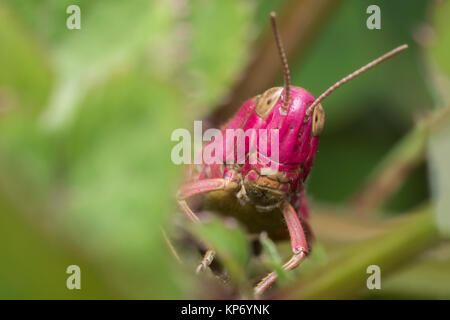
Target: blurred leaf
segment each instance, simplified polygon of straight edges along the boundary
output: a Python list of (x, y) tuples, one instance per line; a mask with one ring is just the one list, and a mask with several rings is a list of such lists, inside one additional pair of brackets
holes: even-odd
[(234, 80), (239, 76), (239, 72), (246, 62), (246, 54), (250, 45), (249, 41), (251, 37), (251, 17), (253, 6), (251, 2), (235, 0), (221, 1), (211, 1), (193, 0), (192, 5), (193, 9), (189, 18), (191, 25), (192, 38), (190, 42), (190, 57), (186, 65), (187, 71), (193, 77), (189, 85), (196, 98), (196, 110), (206, 110), (207, 105), (211, 107), (217, 104), (219, 99), (224, 99), (226, 94)]
[(435, 206), (436, 220), (439, 230), (443, 236), (450, 237), (450, 199), (448, 195), (450, 194), (450, 168), (449, 164), (450, 158), (450, 122), (447, 122), (447, 124), (434, 132), (430, 139), (428, 153), (429, 153), (430, 171), (430, 178), (433, 195), (433, 201)]
[(390, 150), (385, 157), (370, 174), (363, 186), (358, 189), (357, 193), (352, 201), (355, 210), (360, 213), (367, 213), (378, 208), (389, 201), (392, 196), (402, 185), (413, 170), (423, 162), (428, 139), (429, 126), (419, 123)]
[(419, 262), (413, 265), (409, 266), (392, 276), (382, 280), (382, 290), (373, 290), (368, 294), (366, 298), (377, 299), (443, 299), (448, 300), (450, 297), (450, 288), (448, 284), (450, 283), (450, 261), (447, 259), (431, 259), (426, 253)]
[[(449, 166), (450, 154), (450, 122), (447, 120), (430, 138), (428, 152), (430, 164), (430, 178), (433, 195), (433, 199), (436, 209), (436, 220), (438, 228), (442, 235), (450, 237), (450, 213), (448, 209), (450, 205), (448, 195), (450, 191), (450, 170)], [(445, 101), (445, 99), (450, 97), (448, 94), (450, 87), (450, 64), (447, 59), (450, 55), (450, 31), (448, 27), (448, 17), (450, 13), (450, 2), (442, 2), (435, 5), (433, 24), (434, 28), (434, 42), (427, 52), (431, 57), (432, 63), (436, 65), (432, 70), (437, 89), (436, 91), (440, 90), (440, 97), (436, 100), (442, 103), (442, 97), (446, 106), (450, 101)]]
[(262, 233), (260, 236), (260, 241), (262, 245), (264, 254), (263, 260), (268, 267), (272, 270), (276, 271), (278, 276), (278, 280), (279, 284), (284, 284), (287, 280), (292, 279), (292, 275), (287, 271), (283, 268), (283, 263), (281, 258), (278, 253), (277, 248), (274, 242), (268, 237), (266, 233)]
[[(111, 287), (98, 266), (95, 265), (67, 242), (45, 233), (45, 224), (37, 217), (30, 219), (25, 219), (17, 206), (6, 194), (4, 182), (4, 174), (2, 173), (0, 179), (0, 261), (0, 299), (116, 299), (121, 297), (115, 288)], [(66, 272), (68, 265), (79, 265), (81, 272), (81, 290), (69, 290), (66, 286), (66, 281), (69, 276)], [(31, 212), (41, 217), (37, 203), (33, 202), (32, 206), (28, 202)]]
[(450, 14), (450, 6), (448, 2), (442, 2), (434, 1), (432, 20), (431, 19), (432, 25), (428, 25), (424, 27), (425, 30), (424, 35), (426, 47), (426, 54), (430, 81), (429, 85), (430, 89), (434, 94), (435, 104), (437, 106), (444, 106), (450, 104), (450, 64), (447, 57), (450, 55), (450, 33), (447, 25), (448, 17)]
[[(184, 61), (182, 48), (178, 46), (180, 24), (176, 21), (182, 14), (173, 2), (137, 1), (130, 3), (115, 1), (89, 3), (81, 1), (82, 30), (66, 30), (65, 25), (67, 3), (48, 0), (29, 4), (8, 2), (31, 32), (46, 14), (52, 15), (50, 20), (43, 19), (50, 30), (46, 31), (40, 28), (33, 35), (51, 50), (57, 81), (43, 127), (25, 113), (1, 118), (0, 150), (4, 161), (17, 164), (8, 184), (13, 187), (15, 174), (23, 175), (33, 181), (33, 196), (49, 204), (57, 212), (33, 212), (37, 218), (53, 225), (94, 261), (104, 267), (103, 274), (126, 296), (132, 298), (178, 298), (190, 283), (189, 278), (177, 270), (162, 239), (160, 227), (169, 222), (174, 209), (173, 202), (174, 189), (179, 173), (170, 160), (171, 132), (182, 124), (181, 118), (185, 111), (186, 97), (182, 92), (186, 74), (175, 77)], [(228, 72), (243, 56), (236, 55), (235, 45), (228, 47), (235, 39), (234, 35), (225, 32), (222, 24), (215, 30), (229, 39), (224, 42), (224, 55), (217, 64), (219, 77)], [(227, 3), (215, 12), (230, 18), (236, 13), (240, 22), (235, 29), (239, 32), (248, 9), (243, 13), (236, 8), (249, 5)], [(0, 35), (11, 44), (11, 52), (27, 52), (27, 39), (17, 44), (7, 34), (15, 32), (9, 20), (5, 20), (10, 31)], [(18, 199), (26, 198), (19, 185), (13, 191)], [(36, 60), (33, 53), (28, 57), (17, 56), (19, 62)], [(49, 124), (62, 125), (55, 131), (45, 130)], [(198, 58), (205, 53), (200, 49), (192, 56)], [(39, 107), (47, 101), (40, 97), (36, 103)], [(42, 77), (39, 72), (46, 74), (37, 69), (32, 76)], [(47, 93), (37, 85), (39, 94)], [(208, 88), (216, 90), (220, 82)], [(18, 96), (25, 89), (19, 87)]]
[[(68, 211), (61, 221), (67, 226), (74, 241), (78, 241), (92, 253), (109, 265), (110, 271), (120, 274), (127, 270), (127, 278), (114, 277), (126, 289), (135, 288), (129, 294), (135, 297), (174, 298), (179, 294), (177, 281), (181, 280), (170, 272), (174, 270), (170, 265), (170, 252), (163, 241), (159, 227), (167, 222), (173, 209), (174, 182), (178, 173), (171, 162), (170, 155), (171, 142), (170, 135), (180, 121), (178, 114), (182, 105), (181, 97), (171, 85), (149, 77), (145, 73), (136, 70), (112, 81), (103, 89), (89, 96), (68, 135), (69, 139), (65, 148), (68, 166), (67, 179)], [(81, 229), (83, 237), (78, 236)]]
[(54, 53), (57, 83), (44, 116), (44, 122), (50, 126), (58, 126), (64, 123), (73, 116), (73, 109), (91, 87), (101, 82), (120, 67), (125, 65), (143, 53), (147, 46), (151, 47), (151, 55), (161, 54), (160, 49), (161, 43), (166, 43), (171, 37), (163, 37), (173, 30), (173, 15), (170, 5), (165, 2), (153, 2), (145, 0), (136, 0), (131, 2), (116, 1), (100, 1), (93, 3), (86, 8), (80, 4), (81, 14), (81, 30), (68, 30), (63, 23), (60, 28), (66, 29), (64, 38), (55, 46)]
[(379, 266), (384, 276), (404, 264), (412, 262), (413, 258), (437, 241), (437, 234), (433, 219), (431, 207), (427, 206), (414, 210), (403, 222), (393, 227), (383, 235), (348, 246), (342, 253), (330, 260), (328, 264), (304, 274), (298, 281), (280, 292), (274, 297), (284, 299), (333, 299), (356, 298), (360, 296), (362, 290), (366, 287), (367, 275), (366, 268), (371, 265)]
[(16, 17), (3, 3), (0, 3), (0, 71), (0, 115), (4, 115), (7, 112), (30, 112), (30, 114), (35, 115), (37, 110), (44, 103), (50, 89), (51, 81), (51, 75), (47, 60), (44, 56), (45, 53), (25, 30)]
[[(290, 62), (293, 85), (300, 86), (317, 96), (339, 79), (384, 53), (401, 44), (406, 43), (410, 45), (409, 49), (391, 60), (384, 63), (335, 91), (323, 103), (326, 115), (326, 120), (314, 166), (308, 179), (308, 192), (317, 200), (328, 202), (343, 202), (347, 200), (370, 172), (396, 142), (413, 124), (414, 117), (417, 112), (433, 105), (432, 97), (428, 91), (426, 79), (420, 67), (422, 56), (420, 50), (414, 43), (412, 32), (416, 26), (426, 21), (427, 1), (416, 1), (405, 7), (398, 2), (376, 1), (371, 2), (381, 7), (382, 15), (382, 30), (369, 30), (366, 26), (366, 10), (368, 5), (365, 1), (346, 0), (329, 22), (326, 29), (315, 41), (315, 45), (304, 60)], [(426, 175), (423, 169), (408, 182), (408, 189), (395, 198), (395, 202), (389, 204), (389, 210), (403, 211), (424, 201), (427, 195)]]
[[(173, 196), (180, 171), (170, 160), (170, 132), (181, 126), (192, 128), (187, 122), (226, 97), (231, 84), (249, 59), (248, 52), (255, 34), (254, 27), (267, 26), (267, 12), (284, 2), (206, 1), (155, 1), (139, 0), (128, 2), (116, 0), (100, 1), (77, 0), (81, 8), (82, 30), (67, 30), (66, 24), (68, 0), (17, 1), (5, 0), (0, 4), (0, 176), (0, 230), (3, 253), (0, 266), (0, 295), (7, 297), (130, 298), (184, 298), (200, 291), (199, 282), (175, 263), (161, 236), (160, 227), (170, 229), (172, 214), (176, 212)], [(341, 91), (327, 100), (327, 126), (310, 187), (322, 199), (342, 199), (354, 188), (410, 124), (413, 110), (428, 105), (430, 100), (419, 68), (421, 60), (418, 50), (412, 45), (407, 54), (355, 82), (353, 88)], [(383, 11), (383, 31), (365, 30), (365, 4), (353, 0), (346, 3), (339, 15), (332, 20), (303, 66), (292, 61), (294, 83), (318, 93), (341, 76), (395, 45), (410, 41), (412, 28), (423, 20), (426, 2), (415, 2), (407, 6), (379, 1)], [(305, 264), (305, 277), (314, 271), (316, 284), (306, 281), (306, 295), (323, 294), (321, 284), (331, 284), (330, 294), (361, 286), (360, 266), (379, 253), (396, 260), (418, 249), (433, 237), (431, 219), (427, 216), (420, 227), (411, 221), (408, 229), (387, 237), (381, 246), (352, 247), (349, 254), (330, 267), (330, 274), (320, 273), (324, 252), (319, 245)], [(246, 238), (240, 228), (230, 228), (214, 219), (208, 226), (196, 226), (198, 236), (214, 248), (235, 281), (245, 290), (250, 249)], [(81, 292), (70, 292), (65, 289), (65, 265), (79, 260), (88, 290)], [(408, 204), (423, 201), (426, 187), (423, 177), (419, 177), (405, 195)], [(268, 243), (268, 248), (276, 270), (282, 263)], [(424, 237), (417, 246), (412, 238), (421, 232)], [(400, 242), (414, 247), (395, 246)], [(291, 250), (286, 242), (286, 256)], [(59, 130), (46, 130), (53, 125)]]
[(255, 11), (254, 18), (255, 22), (257, 26), (258, 30), (264, 30), (268, 28), (269, 18), (270, 12), (274, 11), (279, 13), (283, 8), (289, 0), (260, 0), (258, 5)]
[(317, 96), (338, 80), (393, 48), (405, 43), (409, 44), (409, 49), (391, 60), (380, 65), (335, 91), (323, 103), (327, 117), (326, 131), (333, 131), (342, 126), (348, 126), (369, 108), (386, 112), (397, 127), (410, 125), (414, 115), (413, 111), (432, 106), (432, 102), (422, 72), (419, 67), (421, 58), (420, 51), (414, 43), (412, 30), (426, 19), (427, 1), (417, 1), (405, 6), (397, 2), (376, 0), (369, 3), (379, 6), (382, 12), (382, 30), (369, 30), (366, 25), (368, 2), (353, 0), (346, 2), (329, 23), (328, 27), (317, 40), (317, 45), (306, 60), (295, 63), (292, 68), (292, 81), (294, 85), (301, 86)]
[(436, 64), (439, 66), (440, 70), (446, 73), (450, 78), (450, 62), (449, 58), (450, 52), (450, 32), (448, 26), (448, 19), (450, 15), (450, 3), (447, 1), (442, 1), (438, 2), (436, 0), (433, 12), (433, 25), (434, 35), (433, 44), (429, 51)]
[(224, 265), (232, 280), (237, 284), (242, 284), (246, 277), (246, 266), (250, 257), (250, 250), (248, 241), (244, 231), (237, 225), (229, 226), (225, 225), (223, 221), (218, 218), (213, 217), (211, 220), (201, 224), (190, 224), (189, 228), (192, 233), (214, 250), (215, 250), (220, 260)]
[(17, 165), (14, 169), (23, 168), (27, 175), (41, 182), (35, 189), (36, 196), (44, 196), (48, 191), (52, 182), (52, 172), (56, 166), (55, 159), (56, 152), (54, 142), (48, 135), (43, 134), (36, 124), (36, 119), (48, 97), (51, 88), (52, 78), (45, 51), (21, 23), (20, 19), (2, 2), (0, 8), (0, 39), (1, 45), (0, 54), (0, 152), (2, 165), (8, 161)]
[[(78, 0), (75, 2), (68, 0), (51, 0), (29, 1), (3, 0), (4, 3), (20, 16), (23, 24), (29, 33), (33, 33), (36, 40), (43, 43), (44, 46), (53, 48), (62, 42), (69, 35), (71, 31), (66, 28), (66, 19), (70, 15), (66, 13), (66, 8), (70, 5), (75, 4), (88, 11), (93, 2), (88, 0)], [(84, 16), (86, 12), (82, 12), (82, 21)]]

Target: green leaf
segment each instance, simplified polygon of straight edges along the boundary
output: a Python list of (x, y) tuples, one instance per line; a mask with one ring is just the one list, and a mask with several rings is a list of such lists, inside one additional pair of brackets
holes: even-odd
[(80, 3), (81, 17), (81, 30), (68, 30), (65, 26), (65, 21), (61, 19), (61, 29), (65, 29), (63, 38), (53, 48), (57, 84), (53, 92), (43, 118), (44, 123), (51, 127), (59, 127), (73, 118), (76, 106), (92, 87), (104, 81), (112, 74), (132, 64), (134, 60), (143, 55), (148, 50), (150, 58), (160, 62), (164, 66), (171, 62), (175, 63), (175, 59), (167, 61), (167, 54), (161, 49), (171, 41), (174, 26), (172, 6), (165, 2), (156, 2), (141, 0), (126, 2), (114, 0), (116, 1), (99, 1), (86, 6)]
[(448, 18), (450, 14), (450, 3), (447, 1), (443, 1), (435, 4), (433, 9), (433, 25), (434, 37), (432, 46), (428, 50), (432, 58), (439, 68), (442, 71), (448, 76), (450, 77), (450, 62), (449, 58), (450, 52), (450, 31), (448, 27)]
[(367, 266), (376, 265), (380, 267), (383, 277), (402, 265), (412, 262), (423, 251), (436, 243), (438, 239), (437, 231), (433, 219), (432, 209), (429, 205), (415, 210), (406, 216), (404, 221), (395, 225), (384, 234), (349, 246), (342, 252), (331, 260), (324, 266), (303, 274), (301, 278), (295, 283), (281, 291), (275, 298), (288, 299), (339, 299), (358, 298), (367, 289), (366, 282), (368, 277)]
[(382, 281), (382, 290), (373, 290), (367, 294), (367, 298), (380, 299), (421, 299), (448, 300), (450, 297), (450, 288), (447, 283), (450, 283), (450, 274), (448, 271), (450, 268), (450, 261), (448, 258), (448, 247), (446, 251), (440, 252), (438, 257), (434, 257), (430, 254), (424, 255), (422, 260), (415, 264), (407, 266), (397, 274)]
[(140, 298), (159, 297), (173, 298), (178, 297), (181, 279), (172, 273), (175, 269), (170, 266), (170, 251), (164, 243), (160, 228), (170, 219), (174, 206), (175, 181), (179, 172), (171, 162), (170, 151), (172, 144), (170, 137), (172, 131), (180, 123), (179, 114), (182, 104), (181, 95), (177, 94), (177, 89), (169, 84), (147, 76), (145, 72), (135, 70), (129, 74), (113, 79), (107, 86), (88, 97), (67, 136), (69, 142), (66, 147), (68, 208), (61, 220), (69, 230), (72, 239), (79, 242), (107, 266), (108, 271), (114, 274), (114, 279), (125, 289), (133, 288), (132, 296)]
[(274, 242), (268, 237), (266, 233), (262, 233), (260, 236), (260, 241), (262, 245), (264, 254), (263, 260), (268, 267), (272, 270), (276, 271), (278, 276), (278, 282), (281, 284), (285, 283), (292, 278), (292, 274), (287, 271), (283, 268), (283, 263), (281, 258), (278, 253), (277, 248)]
[(430, 166), (430, 177), (433, 202), (435, 206), (436, 222), (439, 230), (442, 235), (448, 238), (450, 237), (450, 196), (449, 198), (450, 191), (450, 122), (447, 121), (447, 123), (434, 131), (430, 138), (428, 151)]
[[(182, 68), (191, 49), (182, 45), (185, 22), (175, 3), (158, 1), (79, 1), (82, 15), (81, 30), (67, 30), (65, 25), (67, 1), (48, 0), (39, 2), (4, 2), (17, 15), (17, 21), (0, 11), (2, 30), (0, 36), (9, 51), (0, 63), (9, 73), (0, 75), (1, 85), (13, 83), (19, 111), (1, 119), (0, 151), (2, 163), (15, 164), (14, 171), (5, 181), (6, 188), (19, 199), (38, 199), (53, 210), (20, 214), (34, 214), (36, 219), (55, 226), (55, 241), (68, 241), (75, 250), (83, 252), (93, 264), (102, 266), (102, 276), (123, 295), (130, 298), (180, 298), (192, 288), (192, 283), (173, 261), (161, 234), (161, 227), (170, 223), (175, 210), (174, 196), (181, 169), (173, 165), (170, 158), (172, 143), (170, 137), (173, 130), (182, 126), (182, 118), (190, 101), (185, 93), (192, 75)], [(218, 33), (226, 34), (225, 51), (217, 66), (217, 78), (230, 81), (245, 50), (234, 51), (243, 38), (226, 33), (227, 24), (217, 26)], [(237, 1), (221, 4), (213, 11), (240, 23), (234, 26), (237, 33), (242, 32), (248, 10), (243, 12), (238, 8), (249, 7)], [(49, 100), (50, 74), (33, 42), (38, 39), (54, 69), (55, 83)], [(28, 100), (37, 105), (39, 112), (48, 105), (39, 123), (24, 105)], [(33, 183), (32, 198), (23, 192), (23, 182), (14, 177), (23, 175)], [(244, 277), (241, 258), (249, 253), (238, 253), (236, 279)], [(20, 285), (20, 273), (15, 273), (8, 286)], [(208, 88), (225, 90), (220, 79)], [(15, 260), (10, 269), (22, 270), (23, 266)], [(204, 51), (198, 49), (198, 61), (200, 66)], [(204, 2), (189, 6), (202, 7)], [(36, 278), (43, 271), (39, 267)], [(204, 23), (211, 17), (202, 17)], [(207, 42), (215, 33), (209, 33)], [(47, 130), (50, 126), (59, 130)]]
[[(0, 261), (0, 299), (118, 299), (123, 297), (109, 282), (102, 272), (100, 266), (95, 264), (88, 256), (82, 254), (68, 242), (57, 236), (52, 227), (46, 226), (41, 222), (45, 218), (39, 202), (33, 196), (27, 197), (27, 201), (20, 199), (13, 199), (17, 194), (12, 195), (12, 189), (2, 166), (0, 177)], [(66, 286), (66, 280), (70, 275), (66, 273), (67, 267), (71, 265), (76, 265), (80, 267), (81, 275), (81, 290), (69, 290)], [(22, 216), (25, 208), (31, 215), (27, 217)]]
[(428, 63), (429, 77), (430, 82), (429, 86), (434, 95), (435, 105), (438, 106), (444, 106), (450, 104), (450, 65), (448, 57), (450, 54), (450, 32), (448, 28), (448, 17), (450, 13), (450, 6), (448, 2), (434, 2), (432, 8), (432, 25), (427, 27), (430, 29), (425, 33), (427, 42), (427, 46), (425, 51)]
[[(450, 190), (450, 169), (449, 165), (450, 155), (450, 123), (447, 119), (445, 122), (435, 129), (430, 137), (428, 152), (428, 156), (430, 164), (430, 176), (432, 196), (436, 214), (436, 221), (439, 230), (443, 236), (450, 237), (450, 214), (448, 210), (450, 206), (450, 201), (448, 197)], [(433, 19), (433, 23), (434, 37), (432, 45), (427, 51), (432, 66), (431, 71), (432, 79), (434, 80), (433, 87), (436, 93), (436, 105), (449, 108), (450, 98), (449, 92), (450, 86), (450, 65), (448, 57), (450, 56), (450, 31), (448, 27), (448, 17), (450, 13), (450, 2), (442, 2), (434, 4)]]
[(45, 52), (34, 39), (31, 34), (28, 34), (21, 24), (19, 19), (2, 3), (0, 6), (0, 41), (1, 45), (0, 52), (0, 115), (4, 112), (27, 112), (30, 114), (36, 115), (42, 104), (46, 101), (50, 88), (52, 79), (48, 62), (45, 56)]
[(246, 55), (250, 46), (252, 21), (251, 16), (253, 9), (251, 2), (234, 0), (222, 1), (204, 1), (194, 0), (192, 4), (193, 9), (189, 19), (192, 30), (191, 39), (189, 45), (191, 49), (190, 56), (185, 68), (191, 78), (189, 86), (195, 94), (196, 110), (206, 110), (220, 102), (220, 99), (224, 99), (226, 94), (244, 66), (248, 59)]
[(237, 225), (226, 225), (223, 221), (218, 218), (213, 218), (209, 221), (201, 224), (192, 224), (189, 226), (189, 230), (212, 249), (215, 250), (220, 260), (224, 265), (232, 280), (237, 284), (242, 284), (246, 277), (246, 268), (250, 255), (250, 250), (248, 241), (244, 231)]

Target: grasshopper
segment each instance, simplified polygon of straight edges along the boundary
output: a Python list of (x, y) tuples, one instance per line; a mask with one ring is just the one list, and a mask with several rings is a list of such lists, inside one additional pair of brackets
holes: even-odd
[[(350, 80), (406, 49), (407, 45), (401, 45), (338, 81), (321, 94), (317, 99), (303, 88), (291, 86), (290, 73), (286, 56), (279, 33), (276, 21), (276, 14), (272, 12), (270, 17), (275, 40), (284, 72), (284, 87), (274, 87), (246, 101), (234, 117), (220, 130), (225, 134), (225, 130), (274, 129), (278, 132), (279, 157), (275, 170), (268, 168), (268, 151), (262, 149), (255, 139), (259, 131), (245, 144), (245, 161), (237, 164), (230, 160), (229, 150), (234, 148), (235, 139), (225, 140), (223, 144), (227, 147), (221, 155), (222, 163), (207, 164), (203, 163), (192, 168), (188, 180), (179, 190), (177, 196), (177, 205), (195, 223), (202, 222), (187, 201), (190, 197), (202, 196), (202, 209), (209, 209), (225, 216), (232, 216), (242, 223), (251, 234), (257, 235), (265, 230), (273, 241), (291, 239), (292, 257), (282, 266), (286, 270), (291, 270), (299, 266), (309, 252), (308, 237), (310, 228), (307, 222), (309, 212), (305, 194), (305, 182), (312, 167), (319, 142), (319, 138), (324, 126), (325, 116), (321, 102), (332, 92)], [(271, 272), (254, 287), (255, 296), (261, 296), (277, 279), (277, 272)], [(208, 250), (196, 271), (204, 270), (212, 263), (215, 254), (213, 250)]]

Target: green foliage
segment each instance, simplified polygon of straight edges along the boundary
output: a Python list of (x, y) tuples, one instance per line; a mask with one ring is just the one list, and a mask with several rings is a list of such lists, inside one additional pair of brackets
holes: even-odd
[[(329, 96), (323, 103), (326, 114), (326, 123), (315, 165), (309, 184), (309, 192), (318, 200), (332, 202), (344, 202), (355, 192), (367, 175), (376, 165), (396, 142), (413, 124), (418, 111), (431, 108), (433, 104), (422, 71), (419, 67), (421, 59), (420, 50), (415, 43), (413, 30), (426, 18), (427, 1), (417, 2), (406, 6), (387, 1), (374, 1), (369, 4), (378, 4), (382, 12), (382, 29), (378, 31), (365, 28), (367, 1), (352, 1), (341, 6), (327, 23), (324, 31), (315, 40), (306, 60), (292, 63), (292, 82), (309, 90), (316, 97), (336, 81), (382, 54), (405, 42), (410, 46), (407, 51), (354, 80)], [(425, 173), (422, 171), (409, 182), (407, 192), (400, 192), (388, 206), (389, 210), (402, 211), (423, 201), (427, 194)]]
[(2, 4), (0, 4), (0, 41), (2, 44), (0, 51), (0, 83), (2, 98), (6, 99), (6, 103), (9, 103), (11, 108), (20, 107), (24, 108), (26, 113), (34, 114), (35, 112), (29, 109), (38, 108), (44, 103), (50, 89), (51, 81), (51, 77), (49, 67), (45, 58), (43, 50), (36, 45), (36, 41), (29, 35), (22, 32), (20, 25), (16, 20), (14, 14)]
[(239, 226), (234, 224), (230, 225), (226, 225), (222, 220), (215, 218), (203, 224), (192, 224), (189, 228), (199, 239), (209, 247), (214, 249), (230, 276), (232, 281), (237, 285), (241, 287), (246, 279), (246, 267), (250, 257), (250, 250), (248, 241), (244, 231)]
[(279, 283), (282, 284), (286, 283), (288, 280), (292, 279), (292, 275), (283, 269), (283, 262), (280, 256), (277, 251), (277, 248), (274, 242), (268, 237), (266, 233), (262, 233), (260, 236), (260, 241), (262, 245), (264, 254), (263, 262), (271, 269), (269, 270), (274, 270), (277, 274)]
[(250, 22), (253, 7), (251, 3), (237, 0), (223, 1), (206, 1), (197, 0), (192, 2), (192, 6), (187, 20), (190, 24), (191, 39), (189, 43), (190, 49), (185, 70), (190, 76), (189, 90), (193, 92), (196, 99), (196, 115), (199, 110), (208, 110), (216, 104), (220, 103), (220, 99), (224, 99), (234, 80), (238, 77), (239, 73), (248, 61), (245, 57), (249, 47), (251, 38)]
[(438, 70), (444, 73), (448, 76), (450, 76), (450, 62), (448, 58), (448, 55), (450, 51), (450, 33), (448, 29), (448, 19), (450, 12), (450, 5), (447, 1), (443, 3), (438, 5), (438, 9), (433, 12), (433, 26), (434, 38), (429, 40), (433, 41), (432, 46), (429, 51), (430, 54), (435, 63), (438, 65)]
[[(433, 197), (436, 207), (436, 219), (440, 232), (448, 238), (450, 235), (450, 216), (448, 210), (450, 203), (448, 195), (450, 191), (450, 170), (449, 166), (450, 154), (450, 121), (447, 121), (437, 128), (430, 139), (429, 154), (431, 172), (430, 176), (432, 185)], [(450, 13), (450, 6), (448, 1), (437, 6), (439, 9), (434, 12), (433, 23), (435, 33), (432, 46), (427, 51), (431, 61), (433, 68), (436, 87), (436, 102), (437, 108), (450, 107), (450, 101), (449, 97), (450, 87), (450, 64), (448, 58), (450, 55), (450, 31), (447, 24)]]
[[(105, 274), (101, 272), (101, 268), (92, 263), (88, 257), (73, 251), (68, 243), (62, 243), (54, 236), (42, 236), (43, 227), (41, 222), (33, 221), (39, 226), (38, 230), (27, 222), (18, 210), (5, 198), (0, 197), (0, 232), (1, 236), (0, 249), (0, 258), (2, 262), (0, 266), (0, 297), (11, 299), (112, 299), (124, 298), (115, 289), (109, 286)], [(66, 285), (66, 280), (69, 275), (66, 272), (67, 267), (73, 264), (80, 266), (82, 273), (81, 290), (67, 290)]]
[[(200, 118), (226, 98), (232, 85), (251, 59), (256, 37), (268, 27), (268, 11), (281, 9), (288, 1), (164, 1), (132, 0), (77, 1), (82, 13), (82, 30), (67, 30), (66, 24), (68, 0), (19, 1), (5, 0), (0, 5), (0, 258), (0, 298), (47, 298), (82, 299), (105, 298), (192, 298), (201, 284), (194, 274), (195, 264), (178, 265), (171, 256), (161, 233), (162, 227), (175, 239), (178, 235), (172, 229), (175, 214), (179, 214), (174, 203), (174, 195), (183, 169), (172, 164), (169, 153), (174, 144), (170, 139), (173, 130), (181, 127), (192, 128), (192, 120)], [(376, 0), (383, 10), (383, 31), (370, 31), (365, 28), (365, 2), (353, 0), (341, 6), (329, 21), (323, 21), (323, 32), (311, 43), (304, 62), (289, 56), (294, 86), (302, 86), (316, 95), (339, 78), (387, 50), (404, 42), (411, 44), (409, 51), (336, 92), (324, 104), (328, 120), (308, 188), (314, 200), (343, 203), (384, 155), (412, 125), (416, 111), (430, 108), (433, 104), (429, 80), (419, 67), (424, 61), (410, 31), (425, 20), (426, 1), (405, 6)], [(250, 289), (257, 270), (249, 270), (253, 259), (278, 271), (282, 280), (299, 276), (307, 280), (296, 297), (341, 297), (351, 289), (360, 288), (364, 264), (381, 261), (387, 269), (391, 268), (390, 259), (401, 262), (411, 251), (403, 249), (416, 241), (423, 250), (434, 237), (430, 216), (426, 214), (411, 217), (410, 224), (385, 238), (353, 246), (341, 256), (342, 243), (324, 244), (318, 239), (310, 258), (299, 273), (284, 273), (280, 267), (291, 253), (287, 243), (277, 247), (270, 239), (262, 238), (264, 251), (262, 260), (254, 259), (244, 230), (214, 218), (206, 225), (190, 225), (189, 229), (195, 236), (215, 249), (231, 278), (231, 284), (243, 292)], [(448, 76), (448, 2), (435, 19), (437, 44), (426, 52), (436, 70)], [(426, 171), (417, 172), (387, 208), (396, 212), (428, 200)], [(442, 139), (435, 138), (431, 145), (432, 178), (440, 194), (448, 194), (448, 136), (446, 132)], [(65, 289), (66, 269), (69, 264), (80, 265), (83, 279), (81, 292)], [(447, 200), (442, 195), (436, 202), (437, 219), (441, 232), (448, 234)], [(411, 138), (410, 148), (401, 149), (400, 154), (416, 155), (418, 141)], [(447, 279), (448, 273), (442, 272), (438, 279)]]
[(430, 178), (432, 186), (433, 198), (436, 210), (436, 221), (438, 228), (442, 235), (449, 239), (450, 235), (450, 217), (448, 209), (450, 205), (450, 200), (448, 196), (450, 189), (450, 171), (449, 167), (450, 151), (450, 121), (447, 121), (443, 126), (434, 132), (430, 139), (429, 147), (430, 173)]
[[(173, 210), (172, 197), (179, 172), (170, 163), (170, 133), (181, 124), (180, 116), (184, 101), (178, 86), (157, 75), (149, 72), (163, 57), (145, 59), (144, 48), (157, 51), (171, 40), (164, 37), (175, 24), (168, 6), (146, 1), (140, 3), (153, 8), (144, 11), (138, 2), (131, 6), (118, 2), (114, 5), (103, 2), (94, 7), (82, 7), (89, 13), (82, 23), (82, 30), (69, 32), (65, 27), (65, 10), (60, 28), (68, 34), (49, 38), (49, 48), (54, 56), (53, 65), (57, 79), (68, 77), (73, 95), (57, 100), (56, 108), (72, 108), (71, 115), (56, 126), (48, 121), (47, 115), (55, 116), (60, 113), (50, 106), (37, 117), (31, 118), (18, 106), (1, 119), (1, 142), (3, 159), (17, 163), (5, 183), (16, 180), (19, 172), (24, 172), (34, 189), (30, 191), (38, 201), (49, 202), (55, 213), (34, 217), (56, 226), (68, 242), (94, 260), (96, 265), (110, 278), (109, 283), (130, 298), (179, 298), (182, 276), (171, 273), (171, 259), (161, 236), (160, 227), (168, 221)], [(26, 52), (13, 36), (5, 45), (12, 52)], [(48, 290), (46, 297), (59, 297), (46, 284), (40, 290)], [(19, 207), (25, 194), (17, 194), (14, 204)], [(114, 23), (125, 14), (129, 25)], [(58, 95), (62, 87), (56, 83), (52, 95)], [(91, 296), (91, 284), (86, 282), (87, 297)], [(27, 68), (27, 64), (15, 66), (19, 71)], [(16, 83), (7, 75), (8, 87)], [(35, 278), (39, 279), (40, 268), (36, 268)], [(23, 27), (12, 31), (24, 33)], [(44, 214), (31, 209), (33, 215)], [(55, 268), (62, 264), (54, 260)], [(36, 73), (35, 77), (48, 75)], [(63, 281), (59, 285), (65, 289)], [(2, 277), (9, 278), (6, 272)], [(35, 100), (38, 105), (43, 101)]]
[(366, 269), (371, 265), (379, 266), (382, 271), (383, 279), (393, 270), (407, 261), (415, 260), (419, 253), (437, 241), (437, 234), (430, 207), (424, 207), (416, 210), (408, 220), (398, 225), (382, 235), (368, 240), (359, 242), (345, 248), (341, 254), (330, 261), (325, 265), (303, 274), (299, 280), (281, 292), (278, 298), (297, 299), (333, 299), (354, 298), (360, 296), (362, 291), (367, 292), (366, 282), (368, 277)]

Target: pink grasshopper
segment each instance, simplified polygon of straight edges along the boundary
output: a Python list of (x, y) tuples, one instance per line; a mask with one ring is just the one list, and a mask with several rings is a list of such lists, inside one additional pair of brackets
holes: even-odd
[[(284, 70), (285, 86), (272, 88), (245, 102), (235, 116), (221, 129), (225, 137), (225, 131), (231, 129), (273, 129), (278, 130), (279, 159), (276, 170), (267, 170), (270, 149), (262, 150), (254, 136), (245, 145), (245, 162), (236, 164), (234, 155), (230, 158), (229, 150), (234, 150), (235, 139), (224, 141), (222, 164), (204, 164), (194, 167), (188, 182), (181, 187), (176, 198), (180, 209), (194, 222), (199, 224), (200, 220), (193, 211), (186, 200), (197, 195), (204, 195), (204, 207), (226, 216), (232, 216), (245, 225), (251, 234), (258, 234), (264, 230), (274, 240), (290, 239), (293, 256), (282, 266), (286, 270), (291, 270), (297, 267), (309, 252), (309, 248), (306, 235), (310, 232), (307, 221), (308, 213), (304, 183), (312, 167), (319, 140), (324, 124), (324, 111), (320, 102), (341, 85), (406, 49), (407, 45), (398, 47), (338, 81), (316, 99), (302, 87), (291, 87), (289, 70), (285, 53), (281, 41), (275, 19), (275, 13), (271, 13), (271, 21), (277, 46)], [(273, 271), (260, 281), (254, 289), (255, 296), (259, 296), (277, 280), (277, 274)], [(214, 250), (208, 250), (197, 270), (205, 270), (214, 259)]]

